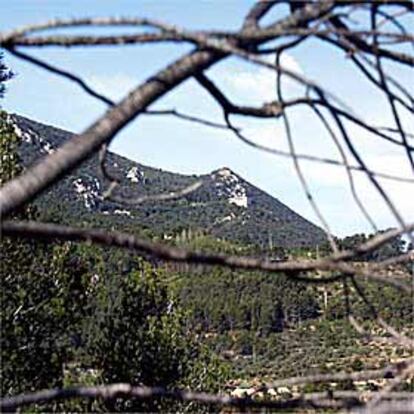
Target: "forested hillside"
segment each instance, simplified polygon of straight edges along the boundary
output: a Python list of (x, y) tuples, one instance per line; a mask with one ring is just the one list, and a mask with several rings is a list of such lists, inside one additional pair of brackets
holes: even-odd
[[(0, 242), (0, 253), (2, 280), (1, 299), (1, 394), (5, 396), (42, 388), (67, 386), (81, 383), (96, 384), (132, 381), (149, 385), (207, 387), (217, 391), (227, 378), (225, 369), (212, 352), (199, 343), (185, 322), (187, 317), (185, 310), (176, 299), (165, 273), (137, 255), (67, 242), (51, 244), (37, 241), (2, 238)], [(2, 162), (0, 172), (0, 185), (23, 169), (17, 150), (20, 139), (6, 120), (7, 116), (3, 111), (0, 115), (0, 151)], [(132, 400), (125, 403), (121, 402), (96, 403), (86, 402), (40, 406), (39, 410), (136, 411), (162, 409), (158, 402), (147, 403)], [(28, 206), (14, 215), (13, 219), (34, 219), (39, 216), (38, 206)], [(47, 217), (47, 210), (42, 214)]]
[[(85, 217), (87, 221), (99, 221), (107, 227), (115, 225), (119, 228), (132, 226), (137, 229), (151, 231), (153, 235), (172, 237), (184, 230), (202, 231), (216, 237), (264, 248), (270, 244), (280, 247), (308, 247), (324, 244), (326, 239), (322, 230), (302, 217), (280, 202), (246, 181), (228, 168), (223, 168), (210, 174), (201, 176), (189, 176), (173, 173), (142, 165), (111, 152), (107, 155), (106, 168), (109, 174), (119, 179), (118, 194), (126, 199), (134, 199), (144, 196), (174, 192), (201, 180), (204, 184), (195, 191), (180, 199), (158, 203), (150, 202), (133, 205), (118, 203), (103, 199), (103, 194), (108, 183), (103, 177), (97, 156), (93, 157), (47, 193), (39, 202), (39, 206), (61, 211), (63, 206), (68, 219)], [(17, 115), (12, 115), (10, 120), (21, 139), (19, 150), (23, 163), (27, 166), (46, 154), (50, 153), (72, 136), (69, 132), (39, 123)]]

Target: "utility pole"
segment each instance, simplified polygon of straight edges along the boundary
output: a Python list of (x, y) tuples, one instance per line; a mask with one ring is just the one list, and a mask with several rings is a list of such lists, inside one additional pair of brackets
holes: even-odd
[(268, 232), (268, 243), (269, 251), (271, 252), (273, 249), (273, 243), (272, 234), (269, 230)]

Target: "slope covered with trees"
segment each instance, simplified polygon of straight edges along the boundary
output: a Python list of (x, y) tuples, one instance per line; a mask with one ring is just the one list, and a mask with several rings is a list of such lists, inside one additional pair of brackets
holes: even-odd
[[(84, 163), (85, 164), (54, 187), (37, 203), (50, 209), (54, 207), (60, 210), (63, 204), (68, 217), (87, 217), (87, 221), (100, 220), (106, 223), (106, 227), (111, 227), (113, 223), (122, 223), (121, 226), (134, 226), (143, 229), (150, 229), (153, 234), (170, 237), (179, 233), (184, 229), (200, 230), (212, 236), (246, 244), (251, 244), (261, 248), (269, 246), (269, 240), (274, 246), (289, 247), (313, 246), (325, 243), (326, 238), (322, 230), (296, 213), (279, 201), (249, 183), (228, 168), (224, 168), (202, 176), (177, 174), (142, 165), (109, 151), (105, 169), (121, 183), (116, 192), (125, 199), (134, 199), (145, 196), (175, 192), (201, 180), (203, 183), (199, 189), (179, 199), (157, 203), (142, 203), (138, 205), (126, 205), (102, 199), (106, 183), (102, 175), (97, 155)], [(21, 138), (19, 153), (26, 166), (60, 146), (73, 135), (69, 132), (39, 123), (17, 115), (11, 115), (10, 121)]]
[[(136, 255), (123, 252), (73, 244), (9, 239), (4, 236), (0, 242), (1, 280), (1, 395), (5, 396), (50, 387), (59, 387), (86, 382), (91, 385), (112, 382), (128, 382), (163, 385), (168, 388), (176, 386), (207, 386), (216, 391), (223, 382), (225, 372), (215, 357), (198, 343), (192, 333), (186, 329), (185, 314), (175, 299), (163, 272)], [(0, 112), (0, 153), (1, 157), (0, 184), (9, 179), (22, 168), (17, 151), (19, 139), (6, 121), (7, 114)], [(81, 410), (137, 411), (157, 409), (157, 404), (130, 400), (126, 404), (113, 402), (108, 405), (86, 403), (41, 407), (50, 410)], [(13, 219), (36, 218), (38, 214), (37, 207), (28, 206), (13, 216)]]

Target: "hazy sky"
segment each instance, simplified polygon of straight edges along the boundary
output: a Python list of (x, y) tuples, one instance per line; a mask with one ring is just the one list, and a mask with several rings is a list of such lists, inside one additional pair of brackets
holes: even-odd
[[(143, 164), (183, 173), (206, 173), (226, 165), (249, 181), (276, 197), (310, 220), (319, 223), (302, 190), (291, 160), (264, 153), (245, 145), (230, 133), (183, 122), (172, 118), (146, 116), (135, 120), (116, 137), (112, 149)], [(32, 22), (41, 22), (55, 17), (96, 16), (134, 16), (155, 18), (191, 29), (237, 29), (252, 1), (232, 0), (189, 1), (180, 0), (126, 1), (15, 0), (11, 2), (0, 1), (0, 31)], [(98, 90), (118, 101), (127, 91), (192, 47), (188, 45), (152, 45), (138, 46), (62, 49), (56, 48), (26, 49), (27, 52), (79, 74)], [(17, 75), (9, 85), (6, 98), (2, 103), (6, 110), (24, 115), (39, 121), (80, 132), (105, 111), (105, 106), (86, 95), (75, 85), (18, 60), (6, 53), (6, 62)], [(284, 58), (282, 64), (319, 82), (349, 105), (364, 119), (378, 125), (393, 124), (387, 103), (379, 93), (368, 84), (345, 56), (328, 45), (310, 40)], [(303, 161), (302, 166), (315, 197), (334, 234), (342, 235), (371, 230), (352, 198), (344, 168)], [(258, 104), (275, 99), (274, 76), (270, 71), (229, 58), (207, 72), (236, 103)], [(372, 169), (413, 178), (408, 162), (401, 152), (357, 128), (351, 128), (353, 139)], [(338, 152), (313, 115), (303, 109), (290, 113), (297, 152), (339, 159)], [(175, 108), (187, 113), (221, 121), (221, 112), (214, 102), (195, 82), (190, 80), (158, 102), (153, 108)], [(235, 118), (236, 122), (252, 140), (273, 148), (288, 149), (283, 129), (275, 120), (247, 121)], [(361, 197), (380, 228), (396, 226), (394, 219), (366, 179), (356, 172), (356, 185)], [(414, 185), (381, 180), (407, 221), (414, 221)], [(400, 69), (390, 68), (402, 84), (414, 90), (412, 75), (408, 68)], [(303, 90), (287, 80), (285, 87), (288, 96), (303, 94)], [(401, 115), (407, 131), (414, 132), (414, 120), (402, 111)], [(276, 7), (269, 19), (286, 13), (285, 5)], [(105, 29), (115, 33), (121, 30)]]

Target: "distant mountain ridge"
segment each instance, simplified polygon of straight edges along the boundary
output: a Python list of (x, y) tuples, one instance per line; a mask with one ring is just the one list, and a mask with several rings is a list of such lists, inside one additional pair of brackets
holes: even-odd
[[(108, 152), (107, 161), (107, 170), (121, 181), (118, 191), (120, 195), (131, 198), (177, 191), (201, 179), (205, 183), (195, 191), (179, 199), (160, 202), (147, 202), (137, 205), (119, 204), (103, 199), (102, 195), (107, 185), (104, 180), (100, 171), (98, 157), (94, 156), (42, 196), (40, 203), (50, 208), (54, 206), (72, 217), (94, 216), (113, 224), (118, 228), (124, 224), (154, 231), (158, 234), (168, 238), (185, 229), (200, 230), (219, 238), (264, 247), (271, 243), (275, 246), (288, 247), (312, 246), (326, 242), (326, 237), (322, 229), (305, 219), (275, 198), (249, 183), (226, 166), (207, 175), (185, 175), (165, 171), (140, 164), (112, 152)], [(25, 166), (53, 151), (74, 134), (14, 114), (9, 116), (16, 132), (21, 138), (19, 153)]]

